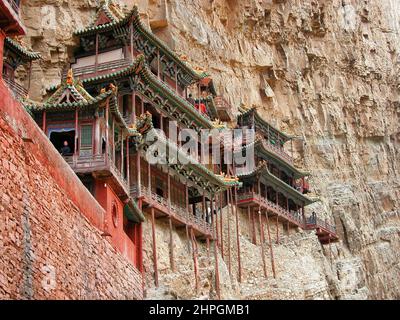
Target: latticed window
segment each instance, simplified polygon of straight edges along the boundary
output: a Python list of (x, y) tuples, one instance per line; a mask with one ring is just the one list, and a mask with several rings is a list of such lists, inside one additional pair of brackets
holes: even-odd
[(90, 148), (92, 145), (92, 125), (84, 125), (82, 126), (81, 127), (81, 147), (84, 148)]

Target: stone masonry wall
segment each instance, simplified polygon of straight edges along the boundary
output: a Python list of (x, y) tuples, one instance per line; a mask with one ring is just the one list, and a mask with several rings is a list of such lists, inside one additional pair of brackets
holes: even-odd
[[(0, 105), (0, 293), (0, 299), (139, 299), (143, 296), (141, 274), (119, 253), (85, 215), (84, 209), (94, 216), (90, 219), (95, 222), (101, 220), (103, 210), (81, 183), (69, 167), (64, 167), (63, 160), (20, 105), (10, 98), (8, 91), (0, 79), (0, 91), (2, 98)], [(70, 183), (62, 187), (56, 180), (60, 177)], [(77, 201), (72, 202), (71, 189), (78, 194)], [(33, 140), (23, 141), (22, 136)], [(59, 175), (53, 175), (52, 170), (56, 171)]]

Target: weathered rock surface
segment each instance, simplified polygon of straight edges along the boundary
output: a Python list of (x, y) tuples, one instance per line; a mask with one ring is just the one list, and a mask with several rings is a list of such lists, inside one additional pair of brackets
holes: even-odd
[[(236, 282), (236, 259), (232, 258), (233, 276), (229, 278), (226, 264), (221, 261), (220, 268), (223, 297), (228, 298), (273, 299), (295, 298), (316, 299), (400, 298), (400, 152), (400, 130), (399, 126), (400, 104), (399, 56), (400, 44), (400, 3), (395, 0), (369, 1), (341, 0), (286, 0), (282, 1), (262, 0), (195, 0), (140, 0), (139, 7), (151, 26), (159, 28), (154, 31), (178, 53), (187, 55), (194, 66), (200, 65), (212, 74), (218, 90), (234, 105), (259, 106), (268, 121), (300, 139), (294, 143), (296, 164), (312, 173), (311, 188), (322, 201), (307, 209), (317, 211), (338, 226), (341, 242), (332, 246), (331, 261), (328, 247), (322, 248), (314, 234), (292, 231), (274, 249), (278, 278), (271, 279), (269, 254), (267, 258), (269, 279), (263, 279), (260, 247), (250, 243), (244, 213), (241, 219), (242, 259), (245, 271), (243, 285)], [(87, 24), (95, 12), (96, 0), (36, 0), (23, 2), (23, 18), (28, 29), (27, 43), (43, 54), (43, 60), (35, 64), (30, 96), (38, 99), (48, 86), (59, 82), (61, 71), (72, 52), (75, 41), (72, 37), (72, 31)], [(168, 227), (160, 222), (157, 232), (162, 287), (152, 288), (151, 238), (148, 224), (145, 229), (145, 257), (149, 298), (214, 298), (213, 260), (201, 270), (201, 284), (199, 293), (194, 292), (193, 262), (184, 234), (174, 233), (177, 271), (172, 273), (169, 266)], [(199, 244), (203, 259), (207, 262), (206, 246)], [(237, 248), (232, 240), (232, 253)], [(124, 1), (129, 5), (136, 1)]]

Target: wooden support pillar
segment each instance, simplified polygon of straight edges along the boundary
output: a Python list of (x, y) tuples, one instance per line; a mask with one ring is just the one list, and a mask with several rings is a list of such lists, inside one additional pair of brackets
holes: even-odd
[(224, 256), (224, 245), (223, 228), (223, 193), (222, 190), (219, 194), (219, 198), (220, 216), (220, 240), (221, 254), (223, 258)]
[(74, 151), (74, 155), (77, 156), (78, 145), (79, 131), (78, 122), (79, 124), (79, 112), (77, 107), (75, 110), (75, 140)]
[(124, 160), (124, 154), (123, 149), (124, 151), (123, 135), (123, 131), (121, 128), (120, 132), (121, 136), (120, 143), (120, 159), (121, 157), (120, 164), (120, 172), (123, 177), (124, 169), (124, 163), (123, 158)]
[(242, 281), (242, 272), (241, 263), (240, 238), (239, 219), (238, 209), (237, 202), (237, 188), (235, 185), (234, 189), (235, 201), (234, 209), (235, 208), (236, 227), (237, 243), (237, 247), (238, 267), (238, 280), (240, 284)]
[(276, 243), (279, 244), (279, 217), (277, 214), (276, 219), (276, 238), (277, 236), (276, 240)]
[(172, 220), (170, 216), (169, 218), (169, 228), (170, 252), (170, 265), (172, 272), (175, 272), (174, 253), (174, 249), (173, 236), (173, 229)]
[(248, 231), (249, 237), (254, 243), (253, 239), (252, 234), (252, 226), (251, 211), (251, 207), (249, 206), (247, 206), (248, 222)]
[(157, 76), (160, 80), (161, 78), (161, 74), (160, 59), (160, 51), (161, 50), (157, 49)]
[(215, 209), (215, 218), (214, 220), (216, 233), (216, 237), (215, 241), (217, 241), (217, 247), (219, 247), (219, 236), (218, 219), (218, 200), (217, 195), (213, 196), (212, 197), (214, 201)]
[(264, 250), (264, 233), (262, 219), (261, 211), (261, 207), (259, 207), (258, 216), (259, 216), (260, 234), (260, 240), (261, 254), (263, 265), (264, 276), (267, 278), (267, 274), (265, 257)]
[(113, 117), (112, 119), (112, 160), (115, 165), (115, 125)]
[(157, 255), (156, 241), (155, 226), (155, 216), (154, 207), (151, 207), (152, 228), (152, 236), (153, 254), (153, 260), (154, 272), (155, 286), (157, 287), (159, 286), (158, 277)]
[(43, 111), (42, 122), (42, 129), (46, 136), (47, 136), (46, 123), (47, 114), (46, 111)]
[(141, 114), (144, 114), (144, 101), (145, 100), (141, 99)]
[(96, 32), (95, 48), (95, 76), (97, 76), (98, 72), (98, 62), (99, 46), (99, 34), (97, 33)]
[(196, 293), (198, 293), (199, 289), (199, 280), (198, 267), (197, 250), (195, 236), (193, 230), (193, 228), (190, 229), (190, 234), (192, 246), (192, 252), (194, 265), (195, 283)]
[(127, 136), (126, 141), (126, 174), (128, 187), (130, 187), (130, 160), (129, 143), (129, 136)]
[[(186, 211), (188, 215), (190, 215), (189, 208), (189, 198), (188, 185), (186, 182), (185, 186), (185, 190), (186, 206)], [(190, 253), (190, 242), (188, 226), (186, 223), (186, 234), (188, 242), (188, 250)]]
[(141, 166), (140, 153), (141, 152), (137, 151), (136, 157), (136, 161), (137, 179), (137, 197), (141, 198)]
[(208, 236), (206, 239), (207, 253), (207, 257), (209, 263), (210, 260), (210, 240)]
[(254, 245), (257, 245), (256, 228), (255, 221), (254, 208), (251, 208), (252, 222), (252, 241)]
[[(217, 299), (221, 299), (220, 288), (219, 269), (218, 254), (217, 250), (218, 250), (216, 241), (213, 241), (214, 251), (215, 272), (215, 283), (216, 293)], [(213, 228), (213, 237), (215, 237), (214, 230)], [(212, 216), (211, 215), (213, 221), (213, 214)]]
[(329, 254), (329, 258), (331, 266), (332, 266), (332, 257), (331, 242), (331, 237), (329, 233), (328, 238)]
[(148, 161), (148, 188), (149, 198), (151, 199), (152, 190), (151, 175), (151, 165)]
[(106, 163), (108, 166), (109, 158), (109, 100), (108, 98), (106, 103), (105, 118), (105, 124), (106, 128), (105, 137), (106, 141), (105, 148), (105, 153)]
[(230, 228), (231, 210), (231, 204), (230, 193), (230, 189), (228, 189), (227, 192), (227, 198), (228, 202), (227, 209), (228, 207), (227, 216), (227, 229), (228, 227), (227, 236), (228, 254), (228, 269), (230, 276), (231, 274), (231, 245)]
[(136, 95), (134, 91), (132, 93), (132, 110), (131, 119), (131, 123), (135, 124), (136, 120)]
[(268, 237), (270, 249), (271, 265), (274, 278), (276, 278), (275, 263), (274, 258), (273, 247), (271, 239), (271, 235), (269, 223), (269, 218), (267, 210), (265, 212), (267, 227)]

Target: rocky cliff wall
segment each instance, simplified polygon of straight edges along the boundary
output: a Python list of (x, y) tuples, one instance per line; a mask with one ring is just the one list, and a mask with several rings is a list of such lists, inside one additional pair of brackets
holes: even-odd
[[(139, 1), (125, 1), (128, 5), (138, 2), (144, 18), (157, 34), (179, 54), (186, 54), (193, 66), (201, 66), (212, 74), (218, 90), (236, 107), (241, 104), (259, 107), (266, 119), (285, 131), (298, 137), (294, 144), (294, 153), (296, 164), (312, 173), (311, 190), (322, 201), (308, 208), (308, 212), (315, 211), (337, 225), (342, 242), (332, 245), (332, 264), (326, 247), (322, 248), (313, 234), (293, 231), (283, 243), (275, 246), (278, 275), (277, 280), (268, 280), (261, 286), (262, 273), (257, 255), (260, 249), (251, 244), (243, 231), (243, 251), (247, 262), (246, 284), (238, 285), (221, 271), (225, 283), (224, 297), (265, 298), (400, 298), (400, 224), (399, 147), (400, 83), (399, 76), (400, 24), (400, 4), (397, 0), (369, 1), (343, 0), (249, 0), (195, 0), (143, 0)], [(40, 98), (46, 87), (59, 82), (61, 71), (71, 54), (75, 42), (71, 35), (75, 28), (85, 26), (94, 14), (96, 1), (35, 0), (23, 2), (23, 18), (28, 30), (27, 43), (43, 54), (43, 60), (34, 64), (33, 82), (30, 91), (31, 97)], [(159, 241), (160, 254), (165, 262), (165, 278), (161, 290), (148, 289), (148, 298), (166, 294), (166, 298), (177, 297), (212, 296), (213, 288), (197, 295), (188, 287), (184, 287), (179, 279), (186, 276), (188, 282), (193, 283), (189, 270), (171, 273), (167, 264), (167, 242)], [(176, 241), (182, 253), (182, 265), (193, 266), (184, 244)], [(144, 238), (148, 253), (146, 263), (151, 274), (150, 238)], [(166, 238), (167, 228), (160, 223), (157, 230), (161, 239)], [(207, 277), (211, 287), (213, 274), (211, 268)], [(226, 263), (221, 263), (221, 270), (226, 270)], [(243, 230), (247, 222), (243, 215)], [(151, 288), (152, 282), (150, 277), (147, 282)], [(173, 233), (178, 240), (179, 233)]]

